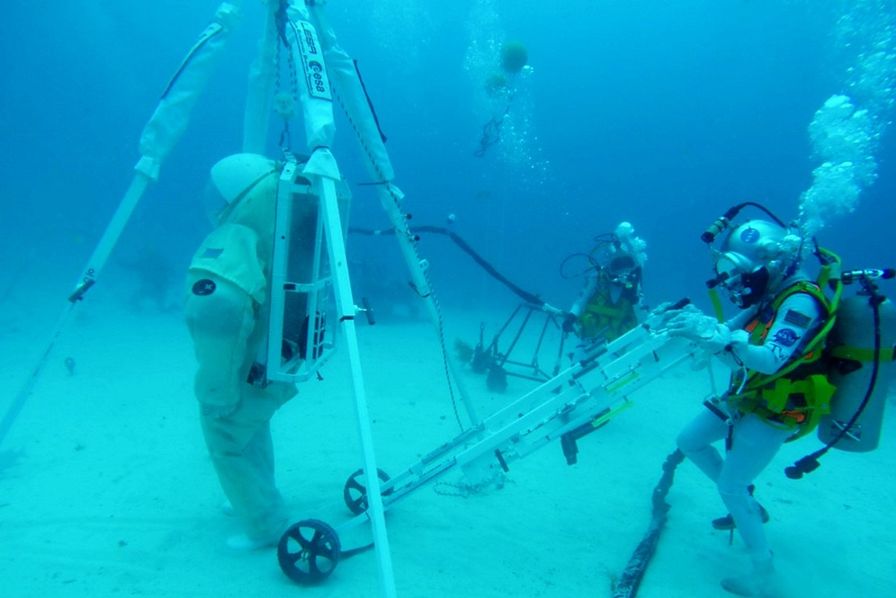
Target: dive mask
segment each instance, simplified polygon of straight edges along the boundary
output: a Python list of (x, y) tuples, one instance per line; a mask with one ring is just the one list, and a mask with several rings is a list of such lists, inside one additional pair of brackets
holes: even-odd
[(745, 308), (754, 305), (759, 301), (769, 284), (770, 274), (768, 268), (764, 266), (757, 267), (749, 260), (736, 252), (724, 252), (717, 255), (715, 266), (716, 277), (707, 284), (712, 287), (719, 285), (725, 289), (731, 301), (740, 308)]
[(617, 285), (627, 288), (631, 288), (637, 285), (639, 275), (638, 272), (638, 266), (633, 257), (625, 253), (614, 257), (610, 260), (606, 267), (607, 274), (612, 282)]

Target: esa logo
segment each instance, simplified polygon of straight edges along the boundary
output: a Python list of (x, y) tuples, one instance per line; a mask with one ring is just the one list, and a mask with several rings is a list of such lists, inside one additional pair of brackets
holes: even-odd
[(320, 62), (312, 60), (308, 62), (308, 69), (310, 72), (310, 82), (314, 89), (319, 94), (327, 94), (327, 89), (324, 77), (324, 67)]
[(785, 347), (791, 347), (800, 337), (793, 329), (787, 328), (782, 328), (776, 332), (773, 338), (773, 342)]

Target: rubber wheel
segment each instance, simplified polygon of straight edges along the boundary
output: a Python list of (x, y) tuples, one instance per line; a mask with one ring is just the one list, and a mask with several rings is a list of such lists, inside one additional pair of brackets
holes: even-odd
[(338, 564), (341, 554), (341, 547), (337, 532), (332, 527), (320, 520), (309, 519), (300, 521), (289, 527), (280, 538), (277, 549), (278, 562), (282, 571), (292, 580), (302, 585), (312, 585), (322, 582), (331, 574)]
[[(364, 512), (368, 509), (367, 491), (366, 480), (363, 469), (359, 469), (350, 475), (344, 486), (343, 497), (346, 505), (353, 514), (360, 514)], [(381, 469), (378, 469), (378, 477), (381, 482), (385, 483), (390, 479), (389, 475)], [(387, 496), (393, 492), (391, 488), (382, 493), (383, 496)]]

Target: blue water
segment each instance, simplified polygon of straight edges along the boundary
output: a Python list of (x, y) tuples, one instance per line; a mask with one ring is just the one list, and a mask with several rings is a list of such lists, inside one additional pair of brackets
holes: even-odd
[[(359, 61), (382, 124), (397, 173), (396, 182), (408, 195), (406, 206), (418, 223), (443, 224), (449, 212), (458, 216), (453, 228), (518, 284), (562, 305), (579, 285), (558, 276), (559, 263), (568, 253), (590, 250), (592, 237), (628, 218), (650, 246), (645, 285), (651, 302), (698, 293), (709, 264), (697, 234), (729, 204), (746, 200), (762, 201), (785, 219), (796, 218), (799, 195), (809, 186), (814, 164), (806, 128), (827, 96), (843, 91), (846, 70), (856, 58), (834, 43), (841, 2), (706, 1), (682, 8), (666, 2), (462, 3), (380, 2), (370, 6), (334, 2), (330, 11), (344, 45)], [(60, 3), (50, 11), (40, 3), (13, 1), (0, 28), (4, 77), (2, 219), (4, 249), (27, 246), (30, 259), (59, 266), (55, 273), (74, 281), (128, 183), (137, 154), (136, 140), (168, 80), (217, 3), (166, 1), (149, 3)], [(253, 57), (261, 10), (249, 2), (245, 20), (185, 135), (142, 205), (119, 250), (125, 254), (156, 245), (178, 265), (183, 265), (207, 227), (197, 201), (208, 167), (220, 156), (238, 149), (246, 68)], [(474, 158), (483, 125), (492, 115), (480, 101), (482, 84), (498, 65), (465, 66), (466, 53), (474, 39), (519, 40), (527, 45), (532, 72), (511, 106), (510, 115), (529, 122), (510, 159), (494, 146), (481, 158)], [(896, 256), (886, 241), (893, 215), (893, 132), (886, 128), (877, 151), (879, 179), (862, 193), (857, 211), (832, 222), (819, 237), (857, 267), (884, 265)], [(446, 301), (474, 292), (501, 295), (505, 290), (482, 281), (476, 268), (442, 239), (423, 240), (422, 251), (434, 263), (433, 276)], [(382, 226), (386, 221), (370, 193), (357, 187), (353, 226)], [(339, 139), (346, 178), (354, 182), (366, 180), (348, 136)]]
[[(843, 15), (852, 5), (888, 7), (875, 23), (889, 25), (890, 53), (896, 10), (889, 2), (748, 0), (611, 0), (440, 2), (418, 0), (330, 1), (330, 15), (344, 47), (357, 58), (381, 124), (412, 223), (449, 226), (517, 285), (563, 307), (572, 301), (582, 281), (561, 277), (560, 264), (567, 255), (591, 250), (594, 238), (628, 219), (649, 245), (644, 287), (650, 304), (690, 295), (703, 302), (703, 282), (710, 274), (710, 259), (699, 233), (729, 206), (742, 201), (760, 201), (786, 220), (797, 219), (800, 195), (812, 185), (812, 172), (819, 164), (807, 131), (815, 113), (832, 94), (853, 94), (848, 75), (862, 57), (862, 37), (843, 44)], [(0, 26), (0, 165), (0, 300), (20, 307), (32, 287), (57, 294), (61, 308), (131, 179), (139, 136), (169, 79), (217, 6), (216, 0), (132, 2), (7, 0)], [(239, 148), (246, 77), (263, 19), (258, 2), (248, 1), (245, 17), (186, 132), (134, 215), (109, 263), (110, 285), (140, 256), (150, 254), (174, 274), (168, 281), (177, 297), (181, 274), (209, 227), (200, 200), (210, 165)], [(896, 266), (891, 227), (896, 218), (896, 132), (885, 125), (895, 114), (882, 109), (873, 150), (878, 178), (862, 189), (855, 212), (830, 218), (818, 240), (843, 255), (847, 268)], [(430, 261), (434, 288), (446, 305), (491, 314), (514, 300), (443, 237), (423, 237), (419, 252)], [(527, 45), (531, 72), (519, 81), (501, 141), (476, 158), (483, 125), (497, 114), (483, 91), (486, 80), (501, 68), (481, 48), (489, 41), (517, 40)], [(351, 225), (376, 228), (389, 225), (359, 163), (358, 153), (341, 118), (335, 151), (355, 193)], [(391, 240), (351, 238), (348, 251), (362, 281), (372, 270), (401, 286), (408, 276)], [(296, 147), (300, 123), (291, 126)]]

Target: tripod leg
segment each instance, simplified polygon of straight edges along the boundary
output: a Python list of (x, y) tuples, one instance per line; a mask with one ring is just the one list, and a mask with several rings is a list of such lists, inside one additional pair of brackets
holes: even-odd
[[(367, 402), (355, 325), (355, 307), (351, 290), (343, 232), (339, 212), (334, 180), (321, 176), (312, 177), (313, 185), (320, 199), (326, 243), (333, 276), (337, 314), (344, 337), (350, 364), (358, 427), (364, 456), (364, 466), (367, 482), (368, 512), (371, 519), (376, 552), (385, 596), (390, 597), (395, 596), (394, 580), (383, 507)], [(317, 152), (330, 152), (320, 148)]]
[(329, 76), (338, 92), (340, 104), (344, 109), (359, 140), (369, 174), (378, 183), (376, 187), (380, 202), (396, 233), (396, 237), (415, 289), (425, 305), (438, 336), (449, 379), (460, 396), (469, 421), (474, 426), (480, 422), (473, 402), (459, 374), (461, 369), (446, 347), (441, 311), (431, 288), (426, 271), (428, 263), (417, 254), (416, 238), (409, 228), (407, 216), (400, 207), (404, 196), (400, 189), (392, 183), (394, 172), (378, 123), (353, 60), (340, 46), (332, 28), (327, 25), (323, 3), (317, 3), (307, 7), (311, 18), (317, 24)]

